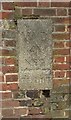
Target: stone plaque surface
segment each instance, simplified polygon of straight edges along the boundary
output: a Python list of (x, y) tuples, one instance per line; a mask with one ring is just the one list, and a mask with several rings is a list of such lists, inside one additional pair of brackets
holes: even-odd
[(19, 65), (19, 78), (20, 88), (23, 89), (33, 90), (34, 89), (51, 89), (52, 87), (52, 46), (53, 42), (52, 41), (52, 24), (51, 19), (22, 19), (24, 20), (19, 20), (17, 21), (18, 25), (18, 32), (17, 37), (18, 35), (17, 49)]

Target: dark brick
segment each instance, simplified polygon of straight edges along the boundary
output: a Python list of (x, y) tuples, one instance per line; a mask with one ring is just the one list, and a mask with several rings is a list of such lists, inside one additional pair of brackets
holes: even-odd
[(56, 24), (59, 23), (62, 24), (60, 23), (64, 24), (68, 24), (71, 23), (71, 18), (67, 17), (62, 17), (58, 18), (53, 18), (53, 22)]
[(70, 54), (70, 49), (57, 49), (53, 51), (53, 54), (56, 55), (66, 55)]
[(57, 15), (60, 16), (66, 16), (67, 14), (67, 10), (65, 9), (57, 9)]
[(55, 31), (58, 32), (64, 32), (65, 30), (65, 26), (63, 25), (55, 25)]
[[(11, 118), (7, 117), (7, 118), (4, 117), (0, 120), (20, 120), (20, 118)], [(8, 110), (8, 112), (9, 112), (9, 111)]]
[(16, 41), (14, 40), (6, 40), (4, 41), (5, 45), (5, 46), (14, 47), (16, 47)]
[(6, 82), (16, 82), (18, 79), (18, 75), (6, 75)]
[(63, 34), (62, 34), (58, 33), (60, 34), (57, 33), (52, 35), (53, 39), (60, 40), (69, 40), (70, 39), (69, 34), (70, 33), (66, 34), (65, 33)]
[(59, 87), (64, 84), (67, 84), (65, 85), (69, 84), (70, 79), (65, 79), (61, 78), (63, 79), (58, 78), (56, 79), (57, 78), (53, 79), (53, 87), (55, 90), (59, 88), (57, 87)]
[(3, 2), (2, 5), (3, 9), (6, 10), (14, 10), (14, 6), (13, 2)]
[(70, 11), (68, 11), (70, 16), (71, 16), (71, 9), (68, 10)]
[(24, 100), (21, 100), (20, 102), (20, 106), (27, 106), (31, 107), (32, 105), (32, 100), (26, 100), (28, 99)]
[(36, 7), (37, 6), (37, 2), (14, 2), (15, 6), (22, 7)]
[(32, 9), (22, 9), (22, 15), (32, 15)]
[[(47, 115), (27, 115), (29, 116), (24, 117), (26, 116), (20, 118), (20, 120), (54, 120), (50, 118), (49, 119)], [(55, 118), (55, 120), (56, 120), (56, 119)], [(63, 120), (63, 119), (62, 118), (62, 120)]]
[(49, 7), (50, 6), (50, 2), (49, 1), (47, 2), (41, 2), (37, 3), (40, 5), (37, 6), (42, 7)]
[(40, 15), (43, 16), (41, 15), (46, 16), (56, 16), (56, 10), (54, 9), (34, 9), (34, 14), (36, 15)]
[(27, 97), (34, 98), (38, 98), (39, 97), (39, 93), (38, 90), (30, 90), (26, 92)]
[(52, 2), (51, 5), (51, 7), (69, 7), (70, 3), (71, 2)]
[(63, 71), (59, 71), (61, 72), (58, 71), (56, 72), (55, 73), (55, 77), (58, 78), (63, 78), (65, 74), (65, 72)]
[(57, 48), (63, 48), (64, 46), (64, 42), (54, 42), (54, 47)]

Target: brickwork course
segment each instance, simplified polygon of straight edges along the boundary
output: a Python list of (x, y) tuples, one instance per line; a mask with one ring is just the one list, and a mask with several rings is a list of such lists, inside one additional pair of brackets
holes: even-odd
[[(1, 35), (0, 42), (0, 104), (1, 106), (0, 111), (0, 115), (2, 119), (8, 119), (21, 120), (25, 119), (26, 120), (31, 119), (31, 118), (35, 120), (35, 118), (43, 120), (53, 120), (56, 118), (61, 118), (61, 120), (65, 118), (67, 119), (71, 118), (71, 104), (70, 106), (71, 100), (70, 82), (71, 76), (71, 49), (70, 51), (71, 43), (71, 16), (71, 2), (52, 2), (48, 1), (44, 2), (39, 1), (31, 2), (19, 2), (21, 1), (6, 2), (2, 1), (4, 2), (0, 2), (0, 37)], [(21, 90), (19, 86), (18, 75), (18, 62), (16, 58), (16, 44), (17, 40), (16, 40), (17, 20), (22, 18), (28, 15), (31, 19), (31, 16), (48, 17), (52, 20), (53, 24), (52, 38), (53, 40), (53, 68), (52, 66), (53, 74), (53, 88), (50, 90), (30, 90), (24, 91), (26, 90)]]

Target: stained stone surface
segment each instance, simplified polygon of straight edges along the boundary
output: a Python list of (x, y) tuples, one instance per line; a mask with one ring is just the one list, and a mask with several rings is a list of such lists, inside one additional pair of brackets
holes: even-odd
[(52, 87), (52, 48), (53, 44), (52, 39), (52, 23), (51, 19), (22, 19), (24, 20), (19, 20), (17, 21), (18, 25), (18, 29), (17, 38), (18, 38), (17, 47), (18, 58), (19, 66), (19, 78), (20, 88), (23, 89), (31, 90), (36, 89), (51, 89)]

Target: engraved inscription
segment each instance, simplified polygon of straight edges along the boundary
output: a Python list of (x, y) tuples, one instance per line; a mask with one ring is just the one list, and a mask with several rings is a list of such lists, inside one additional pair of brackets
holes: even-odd
[(23, 89), (51, 89), (52, 85), (52, 42), (52, 23), (50, 19), (26, 19), (22, 20), (18, 20), (18, 47), (17, 52), (18, 50), (19, 69), (19, 75), (20, 87)]

